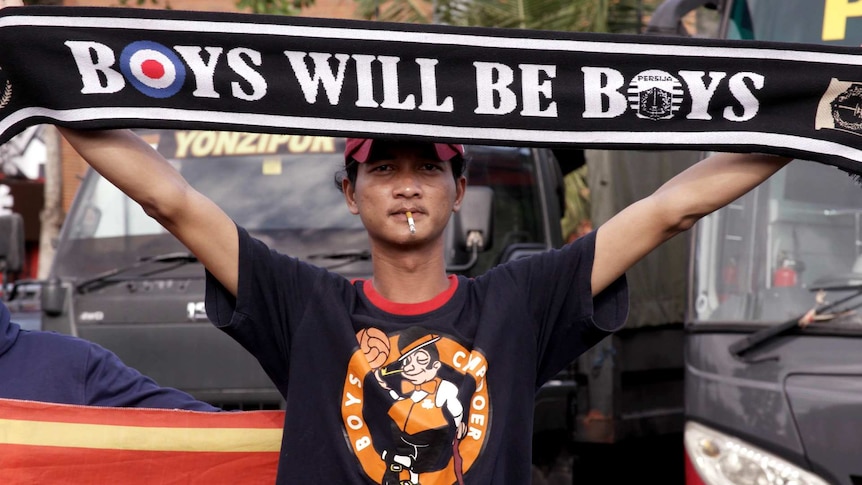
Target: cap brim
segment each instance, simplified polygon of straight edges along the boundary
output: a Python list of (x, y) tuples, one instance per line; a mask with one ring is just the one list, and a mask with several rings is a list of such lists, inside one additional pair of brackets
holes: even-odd
[[(374, 145), (377, 140), (369, 138), (347, 138), (344, 154), (346, 164), (353, 160), (363, 164), (368, 161), (371, 155)], [(456, 144), (434, 143), (433, 145), (437, 158), (442, 161), (448, 161), (458, 156), (463, 156), (464, 152), (464, 145)]]

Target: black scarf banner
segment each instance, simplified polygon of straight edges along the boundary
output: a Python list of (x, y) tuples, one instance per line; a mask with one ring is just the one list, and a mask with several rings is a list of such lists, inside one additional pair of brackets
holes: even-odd
[(780, 154), (825, 163), (858, 174), (862, 172), (862, 49), (818, 45), (440, 26), (240, 14), (116, 8), (20, 7), (0, 10), (0, 144), (33, 123), (50, 123), (79, 128), (149, 127), (360, 136), (386, 136), (504, 145), (625, 149), (696, 149)]

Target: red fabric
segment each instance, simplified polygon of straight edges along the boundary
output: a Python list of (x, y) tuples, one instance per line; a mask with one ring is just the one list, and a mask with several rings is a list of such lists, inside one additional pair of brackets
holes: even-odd
[[(260, 411), (212, 413), (176, 410), (89, 407), (0, 399), (0, 467), (3, 485), (34, 484), (47, 485), (68, 483), (144, 485), (155, 484), (208, 484), (275, 483), (284, 411)], [(242, 441), (234, 441), (240, 435)]]
[(450, 300), (457, 290), (458, 286), (458, 278), (454, 275), (449, 275), (449, 288), (428, 301), (416, 303), (398, 303), (387, 299), (377, 292), (370, 280), (363, 280), (363, 284), (362, 288), (367, 298), (376, 306), (380, 309), (389, 313), (400, 315), (419, 315), (433, 311), (441, 307)]

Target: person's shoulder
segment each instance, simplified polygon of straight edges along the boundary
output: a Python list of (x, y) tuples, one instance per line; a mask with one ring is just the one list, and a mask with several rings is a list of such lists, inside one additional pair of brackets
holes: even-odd
[(564, 248), (570, 248), (574, 250), (594, 252), (594, 250), (596, 243), (596, 237), (598, 229), (593, 230), (578, 237), (565, 245)]
[(253, 260), (259, 263), (259, 267), (272, 269), (272, 264), (277, 264), (281, 260), (296, 260), (293, 256), (281, 252), (265, 239), (254, 234), (242, 226), (236, 225), (237, 229), (239, 245), (239, 257), (241, 261), (248, 261)]
[(81, 351), (85, 351), (97, 344), (78, 337), (53, 331), (31, 330), (27, 330), (21, 329), (17, 338), (19, 343), (26, 343), (32, 345), (39, 345), (47, 347), (61, 347), (69, 349), (76, 349)]
[(575, 257), (579, 258), (586, 257), (591, 258), (595, 255), (596, 237), (597, 230), (593, 230), (559, 247), (536, 252), (519, 258), (502, 263), (496, 267), (504, 267), (508, 265), (516, 266), (521, 265), (526, 266), (532, 264), (541, 264), (557, 258), (562, 258)]
[(597, 230), (593, 230), (563, 245), (562, 247), (546, 252), (546, 257), (556, 258), (560, 258), (573, 264), (577, 261), (584, 262), (592, 261), (595, 256), (597, 240), (596, 238)]
[(29, 330), (21, 330), (9, 352), (19, 357), (23, 356), (27, 359), (38, 359), (42, 368), (50, 367), (67, 372), (75, 372), (75, 368), (79, 370), (90, 361), (93, 350), (99, 347), (96, 344), (78, 337), (51, 331)]

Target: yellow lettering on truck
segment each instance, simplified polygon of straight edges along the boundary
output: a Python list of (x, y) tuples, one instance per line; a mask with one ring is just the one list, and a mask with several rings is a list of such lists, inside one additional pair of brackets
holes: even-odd
[(822, 40), (826, 41), (843, 40), (846, 36), (846, 26), (848, 18), (857, 17), (862, 17), (862, 0), (825, 0), (822, 36)]

